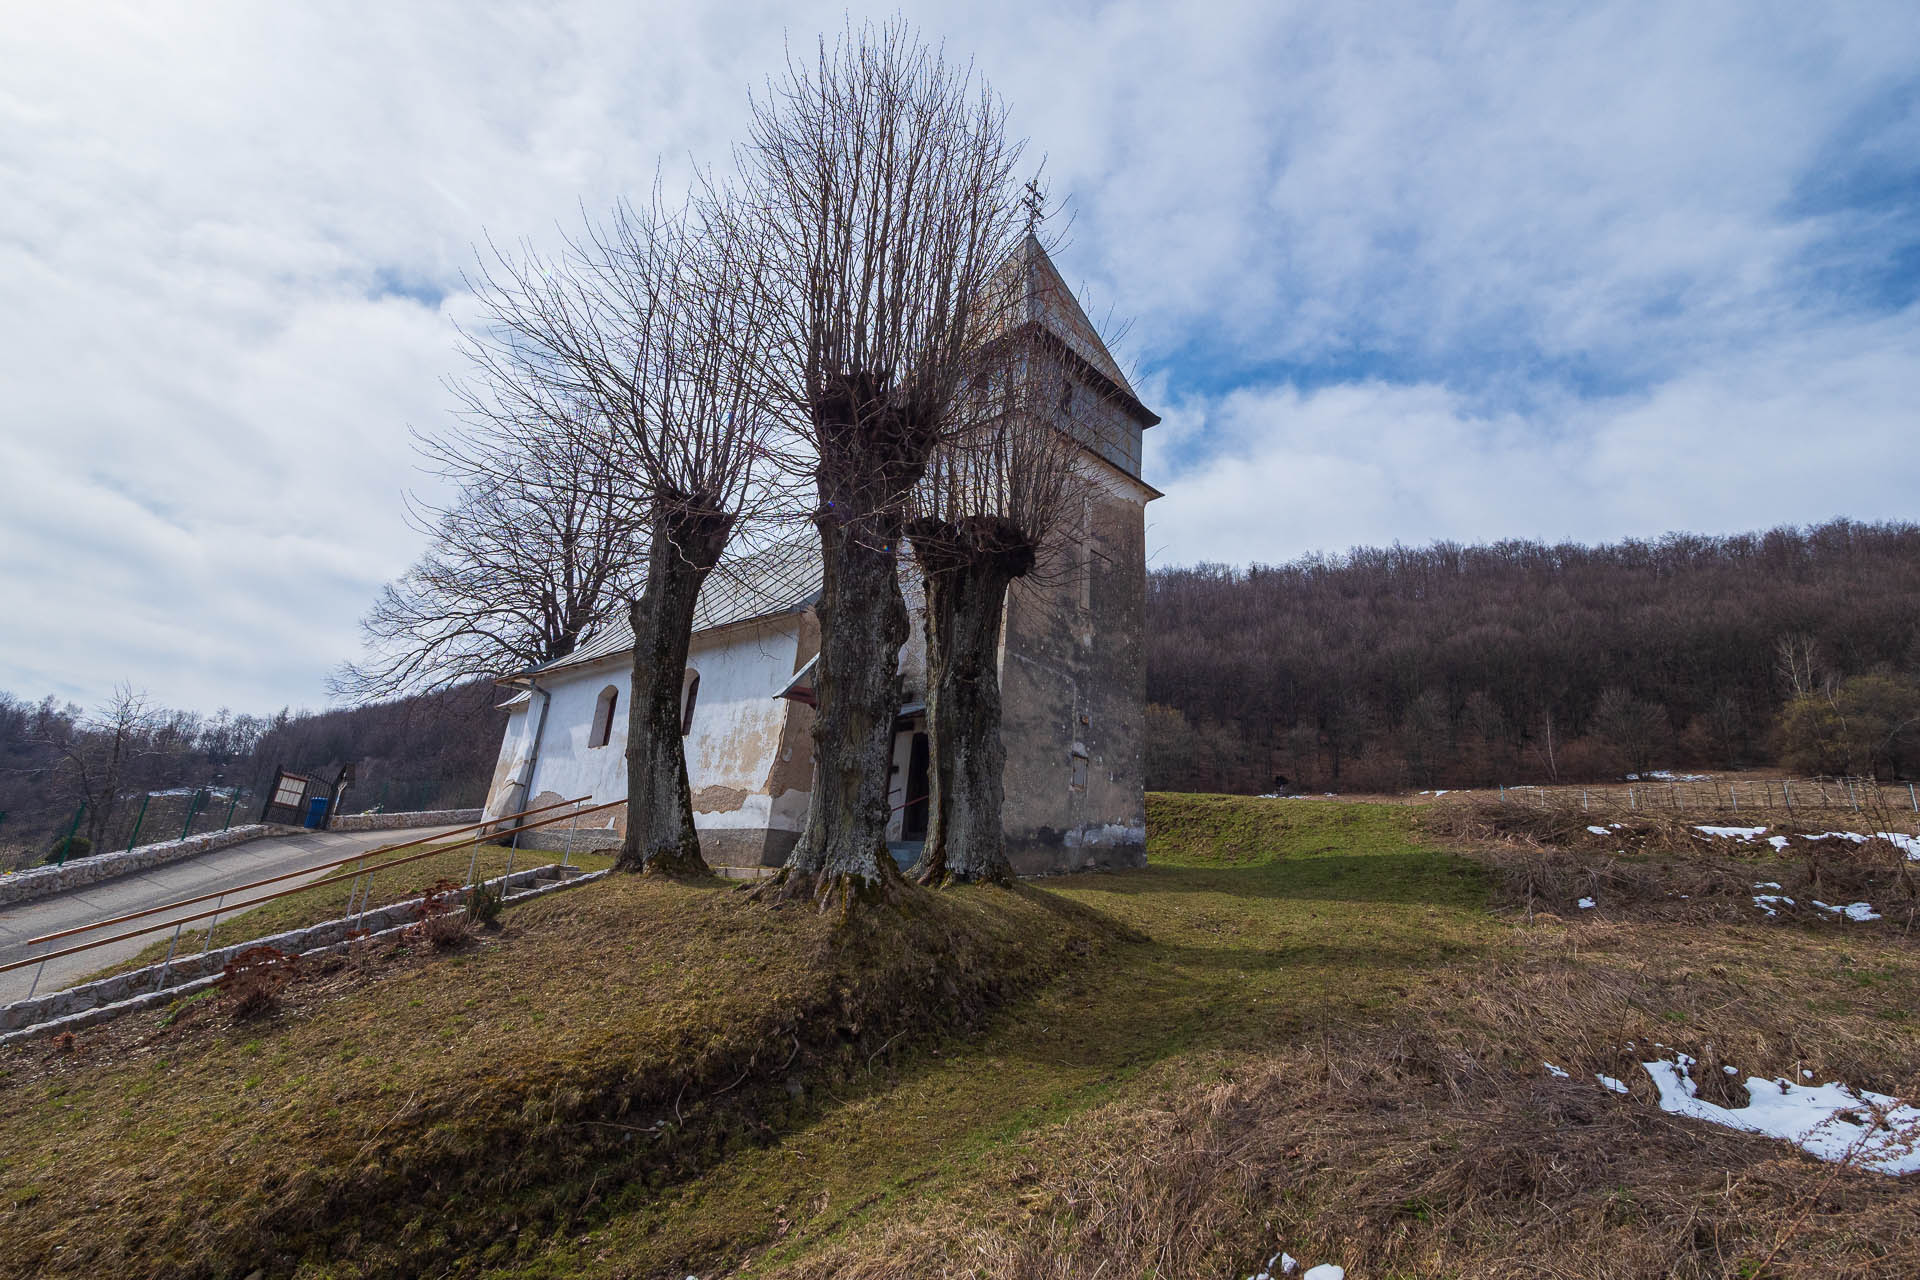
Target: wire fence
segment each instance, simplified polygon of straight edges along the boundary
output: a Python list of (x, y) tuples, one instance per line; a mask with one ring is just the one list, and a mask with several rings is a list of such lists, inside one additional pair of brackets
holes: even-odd
[(1808, 818), (1859, 814), (1920, 820), (1920, 787), (1912, 783), (1887, 783), (1860, 777), (1822, 778), (1729, 779), (1704, 776), (1647, 777), (1603, 786), (1501, 786), (1500, 798), (1503, 802), (1541, 807), (1569, 807), (1726, 814), (1743, 816), (1766, 815)]

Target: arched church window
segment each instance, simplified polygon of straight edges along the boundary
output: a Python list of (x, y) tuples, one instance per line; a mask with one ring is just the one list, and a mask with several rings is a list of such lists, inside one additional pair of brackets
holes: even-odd
[(683, 699), (682, 732), (684, 737), (690, 733), (699, 688), (700, 676), (694, 669), (688, 668), (683, 679)]
[(618, 700), (618, 686), (610, 685), (602, 690), (598, 696), (595, 716), (588, 744), (590, 748), (600, 748), (608, 745)]

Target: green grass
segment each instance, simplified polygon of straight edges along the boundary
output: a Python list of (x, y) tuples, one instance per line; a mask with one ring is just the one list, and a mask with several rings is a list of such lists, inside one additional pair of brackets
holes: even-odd
[[(510, 860), (515, 869), (527, 869), (559, 861), (559, 855), (535, 850), (514, 851), (488, 844), (477, 850), (468, 845), (386, 870), (376, 870), (357, 882), (370, 910), (418, 896), (425, 887), (445, 879), (465, 883), (472, 865), (481, 879), (504, 874)], [(212, 919), (213, 943), (223, 946), (335, 920), (346, 914), (349, 892), (357, 881), (343, 880), (279, 897), (255, 907)], [(170, 935), (147, 945), (133, 957), (77, 980), (88, 981), (161, 962), (172, 944)], [(191, 954), (208, 945), (206, 920), (181, 932), (178, 953)], [(571, 856), (570, 864), (592, 872), (612, 865), (612, 856), (579, 852)], [(326, 873), (331, 878), (357, 869), (353, 865)], [(390, 859), (370, 858), (367, 865), (377, 868)], [(409, 857), (423, 850), (408, 849), (391, 857)], [(269, 885), (247, 897), (274, 891)]]
[[(860, 917), (844, 932), (804, 907), (767, 908), (719, 887), (626, 879), (509, 910), (506, 933), (475, 950), (341, 980), (263, 1027), (228, 1027), (207, 1011), (116, 1027), (89, 1061), (0, 1056), (0, 1264), (21, 1273), (292, 1274), (307, 1280), (364, 1275), (893, 1277), (1228, 1274), (1273, 1240), (1302, 1241), (1371, 1275), (1487, 1274), (1539, 1251), (1564, 1275), (1730, 1274), (1764, 1256), (1826, 1172), (1757, 1137), (1708, 1132), (1580, 1081), (1634, 1070), (1628, 1044), (1660, 1040), (1761, 1073), (1806, 1065), (1827, 1078), (1894, 1090), (1913, 1058), (1920, 955), (1897, 935), (1739, 921), (1575, 920), (1503, 909), (1483, 860), (1437, 847), (1408, 806), (1154, 794), (1147, 869), (1049, 880), (1015, 891), (956, 888)], [(1918, 1215), (1898, 1182), (1822, 1185), (1816, 1252), (1854, 1265), (1905, 1257)], [(1543, 1057), (1573, 1070), (1566, 1089), (1542, 1075)]]
[(839, 1094), (829, 1114), (775, 1146), (747, 1151), (665, 1196), (637, 1196), (584, 1238), (562, 1242), (500, 1273), (536, 1276), (721, 1273), (752, 1254), (766, 1273), (899, 1208), (962, 1189), (992, 1159), (1033, 1133), (1102, 1104), (1137, 1080), (1273, 1045), (1319, 1028), (1387, 1011), (1439, 969), (1499, 947), (1506, 928), (1485, 913), (1486, 887), (1474, 862), (1419, 846), (1408, 809), (1316, 801), (1156, 795), (1149, 797), (1150, 867), (1139, 873), (1082, 875), (1044, 883), (1047, 891), (1094, 908), (1145, 935), (1045, 989), (978, 1038), (950, 1040), (903, 1056), (865, 1085)]

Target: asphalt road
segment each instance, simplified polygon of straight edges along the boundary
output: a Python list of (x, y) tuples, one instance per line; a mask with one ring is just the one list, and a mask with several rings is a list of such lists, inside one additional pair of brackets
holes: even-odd
[[(24, 940), (200, 894), (214, 893), (284, 872), (308, 872), (261, 889), (261, 893), (294, 887), (325, 874), (325, 864), (358, 852), (442, 833), (450, 827), (351, 833), (317, 832), (258, 840), (161, 867), (31, 901), (0, 907), (0, 964), (141, 927), (143, 920), (28, 948)], [(46, 963), (36, 993), (58, 990), (96, 971), (134, 955), (156, 938), (169, 935), (177, 917), (214, 907), (217, 900), (151, 916), (153, 927), (139, 936)], [(0, 1005), (26, 997), (34, 986), (37, 965), (0, 973)], [(205, 919), (191, 923), (188, 930), (204, 928)], [(241, 940), (216, 934), (216, 943)]]

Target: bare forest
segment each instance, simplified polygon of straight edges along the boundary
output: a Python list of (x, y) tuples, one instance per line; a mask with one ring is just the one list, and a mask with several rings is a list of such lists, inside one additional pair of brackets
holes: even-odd
[(333, 777), (344, 763), (355, 763), (358, 780), (342, 799), (344, 811), (434, 809), (480, 805), (504, 724), (491, 683), (477, 683), (361, 707), (316, 712), (283, 710), (268, 716), (164, 709), (124, 687), (92, 710), (48, 697), (34, 703), (0, 693), (0, 867), (39, 862), (72, 830), (79, 841), (73, 855), (177, 838), (190, 819), (194, 833), (255, 820), (276, 766)]
[(1841, 522), (1728, 537), (1685, 535), (1591, 547), (1510, 541), (1490, 545), (1369, 548), (1271, 566), (1202, 565), (1156, 570), (1148, 581), (1149, 785), (1156, 789), (1264, 793), (1276, 787), (1354, 792), (1596, 780), (1651, 768), (1779, 767), (1797, 772), (1911, 776), (1920, 754), (1920, 526)]

